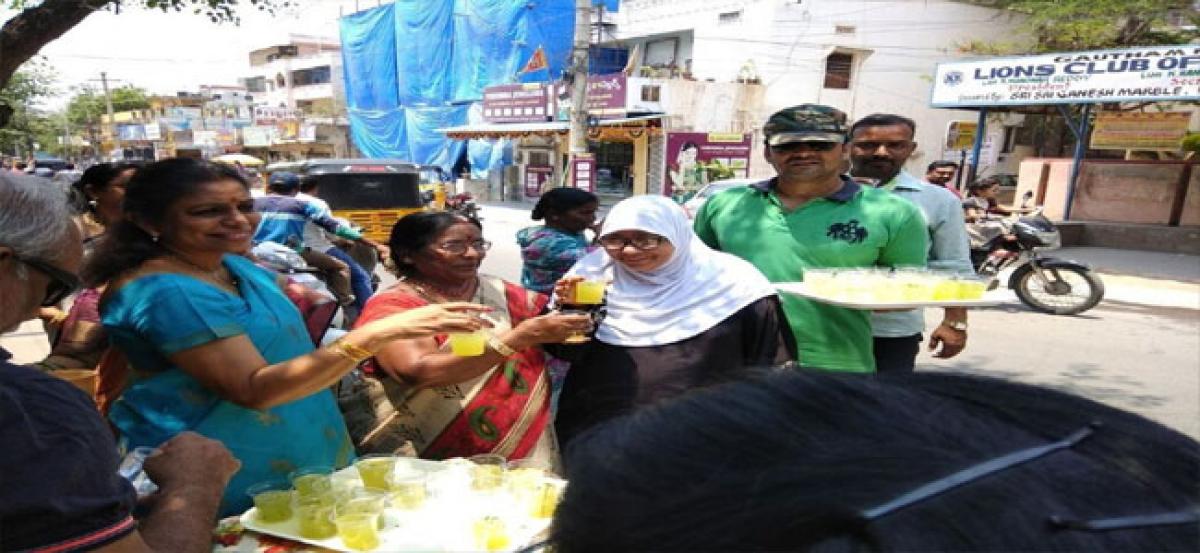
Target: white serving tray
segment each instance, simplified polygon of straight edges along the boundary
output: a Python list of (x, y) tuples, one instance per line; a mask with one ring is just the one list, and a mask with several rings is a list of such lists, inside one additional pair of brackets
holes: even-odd
[(982, 298), (973, 300), (938, 300), (916, 301), (880, 302), (860, 302), (828, 297), (815, 294), (807, 289), (804, 282), (786, 282), (773, 284), (781, 292), (836, 306), (861, 310), (897, 310), (933, 307), (986, 307), (998, 305), (1007, 301), (1007, 296), (1003, 290), (996, 290), (985, 293)]
[[(523, 515), (507, 493), (496, 493), (489, 496), (474, 494), (467, 496), (449, 494), (439, 490), (437, 482), (431, 482), (431, 495), (421, 509), (410, 511), (388, 508), (384, 514), (384, 527), (380, 532), (380, 546), (373, 551), (388, 552), (452, 552), (477, 550), (472, 529), (473, 522), (483, 516), (499, 516), (504, 522), (510, 538), (510, 551), (517, 551), (544, 538), (550, 527), (551, 519), (535, 519)], [(329, 550), (351, 552), (338, 537), (316, 540), (303, 537), (299, 534), (299, 524), (296, 516), (279, 523), (265, 523), (258, 520), (256, 508), (252, 508), (240, 516), (240, 522), (245, 529), (316, 546)], [(434, 461), (412, 460), (436, 473), (444, 464)], [(350, 471), (357, 475), (356, 469), (352, 466), (342, 469), (339, 473)]]

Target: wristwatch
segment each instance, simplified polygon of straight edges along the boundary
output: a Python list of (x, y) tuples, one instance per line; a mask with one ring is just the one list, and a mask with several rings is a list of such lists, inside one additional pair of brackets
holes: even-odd
[(942, 324), (954, 330), (962, 332), (966, 332), (968, 328), (968, 323), (965, 321), (943, 321)]

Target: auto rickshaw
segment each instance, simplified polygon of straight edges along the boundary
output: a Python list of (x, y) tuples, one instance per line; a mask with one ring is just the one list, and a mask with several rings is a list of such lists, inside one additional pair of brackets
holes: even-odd
[(418, 167), (420, 174), (420, 188), (426, 203), (431, 204), (432, 208), (439, 210), (445, 209), (447, 195), (446, 190), (446, 183), (450, 180), (446, 174), (440, 166), (432, 165), (422, 165)]
[(315, 159), (304, 162), (296, 171), (306, 179), (316, 179), (320, 197), (328, 203), (335, 217), (344, 218), (363, 230), (364, 235), (377, 242), (386, 243), (395, 222), (403, 216), (426, 209), (426, 203), (422, 199), (418, 165), (396, 160), (356, 159)]

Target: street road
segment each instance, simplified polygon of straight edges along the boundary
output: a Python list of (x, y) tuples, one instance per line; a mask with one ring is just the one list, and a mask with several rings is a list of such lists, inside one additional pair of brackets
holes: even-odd
[[(994, 308), (972, 310), (968, 349), (953, 360), (938, 360), (923, 352), (919, 360), (919, 370), (962, 372), (1046, 385), (1081, 395), (1147, 416), (1200, 439), (1200, 312), (1194, 286), (1171, 291), (1168, 282), (1113, 277), (1109, 296), (1141, 302), (1108, 301), (1082, 315), (1068, 318), (1031, 312), (1013, 298), (1010, 302)], [(528, 209), (485, 205), (482, 212), (486, 238), (494, 243), (482, 271), (518, 282), (522, 263), (515, 241), (515, 231), (532, 224)], [(5, 336), (0, 342), (15, 355), (16, 362), (37, 361), (46, 355), (45, 338), (36, 324), (26, 323), (17, 333)], [(931, 310), (926, 317), (932, 325), (938, 323), (941, 314)], [(387, 277), (385, 286), (395, 279)]]

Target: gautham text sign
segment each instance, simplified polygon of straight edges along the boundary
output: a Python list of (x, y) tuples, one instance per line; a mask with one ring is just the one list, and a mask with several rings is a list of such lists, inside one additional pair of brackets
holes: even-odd
[(1200, 100), (1200, 45), (1180, 45), (1111, 50), (1076, 52), (944, 63), (937, 65), (931, 102), (931, 106), (942, 108), (1113, 102)]

